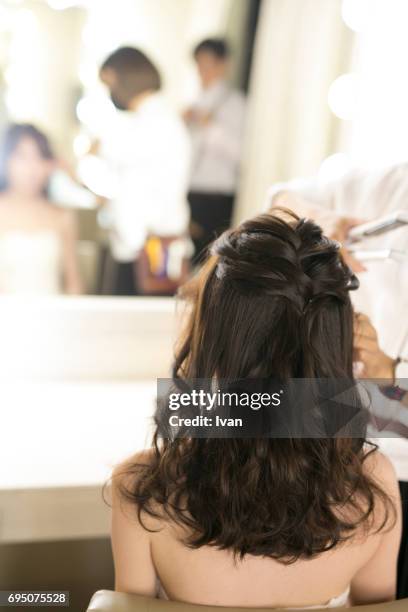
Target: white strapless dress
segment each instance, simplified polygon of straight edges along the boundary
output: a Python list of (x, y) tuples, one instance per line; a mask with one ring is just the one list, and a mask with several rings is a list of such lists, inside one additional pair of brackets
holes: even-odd
[(300, 610), (304, 611), (311, 610), (326, 608), (330, 609), (337, 608), (349, 608), (349, 603), (350, 587), (339, 596), (333, 598), (325, 604), (311, 606), (307, 606), (299, 608), (288, 608), (288, 612), (291, 610)]
[(49, 295), (61, 293), (61, 242), (57, 233), (51, 230), (30, 233), (15, 230), (0, 235), (0, 294), (29, 295)]
[[(294, 612), (314, 610), (319, 609), (323, 609), (348, 608), (349, 606), (350, 587), (338, 596), (334, 597), (324, 604), (308, 606), (296, 607), (291, 607), (289, 608), (280, 606), (279, 610), (280, 609), (284, 609), (289, 612), (293, 611)], [(169, 599), (159, 580), (158, 585), (158, 599)]]

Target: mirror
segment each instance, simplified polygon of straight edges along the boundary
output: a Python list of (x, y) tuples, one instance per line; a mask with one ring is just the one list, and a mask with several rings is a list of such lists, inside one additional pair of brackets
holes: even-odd
[[(183, 117), (200, 93), (200, 72), (217, 70), (210, 61), (218, 56), (204, 52), (200, 67), (193, 51), (199, 42), (209, 37), (225, 37), (232, 50), (219, 75), (243, 92), (247, 89), (259, 1), (218, 0), (209, 12), (207, 2), (187, 0), (97, 2), (64, 0), (3, 0), (0, 4), (0, 127), (3, 133), (0, 167), (0, 293), (8, 294), (172, 295), (189, 273), (194, 247), (189, 235), (189, 207), (187, 201), (192, 161), (189, 130)], [(134, 47), (141, 50), (160, 75), (160, 109), (132, 97), (125, 111), (115, 108), (108, 68), (103, 76), (100, 70), (107, 57), (120, 47)], [(158, 92), (143, 87), (137, 93), (143, 96)], [(151, 123), (140, 119), (142, 112), (152, 115)], [(125, 56), (119, 70), (127, 71)], [(239, 141), (236, 157), (240, 157), (242, 145)], [(204, 231), (196, 221), (195, 228)], [(160, 274), (167, 276), (164, 284)]]

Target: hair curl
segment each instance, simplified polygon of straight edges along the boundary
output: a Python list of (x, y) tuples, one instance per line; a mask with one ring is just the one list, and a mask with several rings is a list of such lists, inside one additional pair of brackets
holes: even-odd
[[(376, 449), (376, 445), (367, 446), (366, 438), (276, 439), (192, 439), (160, 440), (156, 430), (151, 455), (146, 463), (140, 461), (125, 468), (126, 477), (118, 480), (121, 494), (137, 507), (139, 519), (143, 523), (143, 514), (171, 521), (183, 528), (183, 543), (194, 548), (209, 545), (229, 550), (242, 559), (247, 554), (264, 556), (288, 563), (327, 551), (354, 536), (358, 528), (381, 530), (387, 526), (394, 508), (389, 498), (366, 468), (365, 461)], [(177, 352), (173, 373), (175, 379), (213, 378), (326, 377), (352, 379), (353, 313), (348, 291), (358, 286), (358, 281), (339, 255), (339, 244), (326, 238), (314, 222), (281, 211), (273, 215), (261, 215), (224, 234), (213, 244), (210, 257), (198, 276), (184, 288), (183, 295), (193, 304), (186, 331)], [(382, 507), (382, 521), (374, 521), (374, 511), (379, 503)]]

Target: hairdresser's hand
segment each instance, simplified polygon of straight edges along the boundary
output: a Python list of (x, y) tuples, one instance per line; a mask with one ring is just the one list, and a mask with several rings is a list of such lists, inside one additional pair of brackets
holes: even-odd
[(201, 113), (198, 118), (198, 123), (202, 126), (206, 126), (212, 122), (213, 118), (213, 113), (211, 112), (203, 112), (205, 113)]
[(185, 110), (182, 116), (184, 120), (187, 124), (194, 124), (200, 126), (205, 126), (212, 121), (212, 113), (208, 112), (202, 112), (193, 108)]
[(374, 378), (385, 379), (393, 381), (395, 378), (395, 360), (390, 357), (383, 352), (379, 345), (377, 333), (369, 318), (365, 314), (356, 313), (354, 321), (354, 361), (362, 364), (362, 371), (358, 373), (360, 378)]
[[(351, 228), (361, 224), (363, 221), (355, 218), (347, 217), (339, 217), (334, 221), (332, 229), (329, 234), (330, 238), (336, 240), (344, 245), (347, 240), (348, 234)], [(342, 246), (341, 251), (344, 260), (349, 267), (355, 272), (363, 272), (367, 269), (356, 259), (352, 255), (345, 246)]]
[(182, 119), (188, 124), (193, 122), (194, 120), (195, 112), (193, 108), (191, 107), (186, 109), (185, 109), (182, 114)]
[(97, 156), (100, 154), (101, 150), (101, 143), (99, 139), (94, 139), (90, 144), (87, 150), (82, 153), (85, 155), (93, 155)]

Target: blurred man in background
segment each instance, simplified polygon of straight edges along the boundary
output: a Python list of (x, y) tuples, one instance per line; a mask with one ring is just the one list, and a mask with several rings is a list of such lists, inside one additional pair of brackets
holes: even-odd
[(119, 111), (115, 127), (102, 147), (100, 153), (107, 161), (112, 174), (114, 195), (108, 206), (111, 219), (110, 248), (115, 266), (113, 277), (113, 293), (121, 295), (133, 295), (138, 293), (135, 278), (135, 262), (149, 234), (160, 236), (181, 235), (186, 231), (188, 223), (187, 189), (190, 160), (190, 145), (187, 132), (177, 114), (170, 109), (160, 93), (162, 79), (157, 69), (147, 56), (139, 50), (131, 47), (124, 47), (118, 49), (107, 58), (100, 69), (100, 77), (109, 90), (112, 102)]
[(215, 236), (231, 225), (234, 200), (237, 187), (244, 129), (245, 107), (245, 99), (242, 93), (230, 87), (226, 80), (228, 71), (230, 51), (227, 44), (223, 39), (205, 39), (195, 47), (194, 56), (201, 81), (202, 89), (198, 98), (183, 115), (191, 134), (193, 146), (193, 157), (190, 184), (189, 200), (191, 215), (191, 237), (194, 243), (196, 254), (201, 252)]

